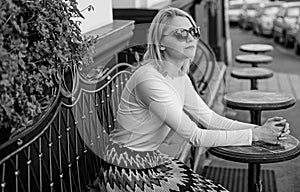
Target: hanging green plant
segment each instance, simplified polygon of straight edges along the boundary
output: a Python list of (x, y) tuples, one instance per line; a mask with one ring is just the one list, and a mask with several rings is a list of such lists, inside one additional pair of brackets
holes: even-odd
[[(75, 68), (81, 68), (92, 63), (92, 58), (88, 53), (90, 48), (95, 42), (95, 38), (91, 37), (84, 37), (78, 25), (73, 19), (77, 17), (83, 17), (78, 9), (76, 0), (1, 0), (0, 3), (0, 127), (0, 143), (4, 142), (10, 136), (9, 135), (30, 125), (32, 119), (42, 113), (43, 109), (48, 106), (53, 95), (53, 91), (56, 85), (53, 75), (63, 76), (64, 71)], [(3, 136), (2, 132), (8, 136)]]

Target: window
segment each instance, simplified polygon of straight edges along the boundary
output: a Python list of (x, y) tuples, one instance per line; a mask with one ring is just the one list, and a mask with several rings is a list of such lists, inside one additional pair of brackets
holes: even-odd
[(229, 9), (242, 9), (240, 8), (244, 5), (242, 4), (233, 4), (229, 6)]
[(298, 17), (300, 14), (300, 7), (290, 7), (292, 8), (288, 8), (286, 14), (286, 16), (291, 17)]
[(279, 12), (277, 13), (277, 17), (283, 17), (285, 13), (285, 9), (284, 8), (280, 8)]
[(264, 14), (264, 15), (268, 15), (272, 16), (277, 14), (279, 10), (279, 7), (267, 7), (266, 9), (265, 7)]

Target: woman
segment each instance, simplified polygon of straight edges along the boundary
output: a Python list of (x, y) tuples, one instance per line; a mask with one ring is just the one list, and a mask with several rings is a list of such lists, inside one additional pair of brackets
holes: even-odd
[[(221, 186), (195, 173), (179, 161), (162, 154), (156, 149), (176, 131), (180, 135), (194, 145), (207, 147), (233, 145), (251, 145), (252, 141), (262, 140), (266, 142), (276, 142), (289, 134), (289, 126), (285, 119), (278, 117), (268, 119), (266, 123), (261, 126), (230, 120), (215, 113), (203, 102), (194, 89), (190, 80), (187, 75), (189, 64), (195, 54), (197, 40), (200, 36), (200, 31), (190, 15), (181, 10), (174, 8), (167, 8), (159, 12), (154, 18), (149, 30), (147, 51), (144, 56), (144, 63), (130, 78), (123, 92), (117, 115), (117, 126), (110, 135), (111, 140), (107, 148), (107, 165), (104, 172), (104, 178), (105, 182), (102, 186), (108, 191), (228, 191)], [(200, 129), (190, 117), (191, 117), (208, 129)]]

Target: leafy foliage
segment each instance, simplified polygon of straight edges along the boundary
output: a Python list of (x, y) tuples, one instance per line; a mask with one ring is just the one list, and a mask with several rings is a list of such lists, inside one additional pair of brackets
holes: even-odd
[(1, 0), (0, 3), (0, 127), (0, 131), (5, 129), (12, 133), (29, 125), (32, 119), (40, 114), (43, 110), (50, 103), (53, 90), (56, 85), (53, 76), (55, 74), (62, 76), (63, 72), (76, 66), (80, 68), (92, 62), (91, 57), (87, 57), (89, 47), (93, 44), (95, 39), (83, 37), (77, 22), (73, 19), (77, 17), (82, 17), (78, 9), (76, 0)]

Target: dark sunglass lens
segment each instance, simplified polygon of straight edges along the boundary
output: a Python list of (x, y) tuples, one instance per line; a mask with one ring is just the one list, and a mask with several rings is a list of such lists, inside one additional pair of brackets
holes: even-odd
[(200, 38), (200, 28), (198, 27), (193, 27), (189, 29), (190, 34), (196, 39)]
[(188, 30), (184, 29), (179, 29), (174, 32), (174, 36), (175, 36), (177, 40), (181, 42), (189, 40), (188, 39), (190, 34), (194, 39), (196, 39), (200, 38), (200, 28), (198, 27), (193, 27)]
[(179, 30), (175, 32), (174, 35), (178, 41), (183, 42), (181, 41), (186, 41), (187, 35), (188, 37), (188, 32), (183, 30)]
[(195, 30), (194, 34), (195, 32), (195, 37), (198, 38), (200, 38), (201, 34), (200, 31), (200, 27), (196, 27)]
[(182, 30), (181, 35), (182, 33), (182, 35), (185, 39), (188, 38), (189, 32), (186, 30)]

